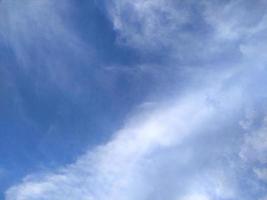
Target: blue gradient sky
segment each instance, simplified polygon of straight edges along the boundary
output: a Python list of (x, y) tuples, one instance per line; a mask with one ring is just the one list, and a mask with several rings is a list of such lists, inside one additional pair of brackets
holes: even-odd
[(197, 0), (98, 0), (1, 0), (0, 6), (0, 199), (15, 200), (198, 200), (267, 200), (267, 60), (266, 55), (267, 45), (267, 2), (263, 0)]

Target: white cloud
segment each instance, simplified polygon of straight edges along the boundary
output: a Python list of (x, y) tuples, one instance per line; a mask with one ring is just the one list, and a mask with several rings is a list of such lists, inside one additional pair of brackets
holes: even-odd
[(244, 144), (240, 153), (241, 158), (248, 162), (259, 162), (263, 164), (266, 164), (267, 162), (267, 156), (266, 158), (267, 152), (267, 133), (266, 120), (264, 120), (263, 125), (259, 128), (250, 133), (247, 134), (245, 138)]
[(261, 168), (258, 168), (254, 169), (254, 171), (258, 178), (262, 180), (263, 181), (267, 182), (267, 168), (259, 169)]
[(180, 200), (210, 200), (210, 198), (205, 195), (201, 194), (192, 194), (194, 195), (189, 195), (181, 198)]
[(169, 45), (173, 42), (173, 37), (169, 37), (180, 28), (179, 27), (186, 23), (189, 19), (189, 14), (187, 10), (180, 7), (174, 1), (156, 0), (157, 1), (148, 0), (144, 1), (140, 0), (136, 1), (122, 0), (117, 1), (112, 1), (108, 9), (114, 25), (115, 30), (117, 30), (120, 36), (122, 41), (124, 40), (132, 46), (140, 47), (146, 48), (147, 44), (150, 47), (156, 47), (159, 45), (164, 45), (163, 42)]
[[(267, 25), (262, 26), (264, 22), (265, 14), (264, 7), (267, 4), (263, 1), (259, 1), (255, 4), (254, 2), (253, 4), (247, 1), (241, 0), (229, 1), (226, 3), (217, 1), (216, 3), (209, 1), (203, 1), (206, 9), (205, 8), (204, 15), (206, 20), (209, 24), (213, 26), (217, 39), (226, 40), (237, 40), (244, 39), (254, 33), (259, 31)], [(244, 21), (243, 18), (248, 18), (248, 20)]]
[[(181, 200), (206, 200), (219, 199), (217, 198), (224, 199), (230, 199), (239, 198), (237, 194), (238, 189), (236, 187), (234, 181), (231, 176), (225, 172), (226, 171), (220, 170), (208, 169), (206, 173), (202, 174), (198, 174), (197, 176), (192, 178), (192, 183), (186, 186), (186, 190), (185, 195), (181, 195), (176, 199)], [(219, 167), (222, 168), (224, 167)]]
[[(258, 120), (254, 119), (251, 123), (249, 129), (244, 129), (247, 131), (245, 136), (244, 137), (244, 141), (242, 146), (241, 144), (241, 150), (239, 154), (245, 165), (243, 165), (254, 173), (254, 183), (258, 188), (262, 188), (261, 191), (260, 196), (264, 196), (267, 193), (265, 185), (267, 182), (267, 156), (266, 158), (267, 152), (267, 121), (265, 116), (261, 122), (261, 123), (258, 128), (253, 128), (253, 124), (255, 127), (255, 123), (258, 123), (259, 119)], [(263, 198), (259, 199), (262, 200), (266, 198), (267, 197)]]
[[(186, 141), (203, 134), (201, 130), (207, 127), (213, 127), (212, 123), (225, 117), (222, 115), (221, 110), (229, 110), (232, 106), (236, 106), (234, 101), (227, 105), (220, 108), (216, 107), (208, 103), (206, 96), (211, 90), (204, 90), (187, 96), (160, 106), (153, 111), (138, 113), (120, 130), (116, 133), (111, 141), (80, 157), (77, 162), (61, 169), (57, 172), (31, 175), (25, 178), (22, 183), (12, 187), (6, 192), (6, 200), (37, 200), (46, 199), (53, 200), (66, 199), (97, 200), (120, 199), (124, 200), (145, 199), (149, 198), (153, 193), (157, 184), (160, 184), (161, 178), (156, 174), (163, 173), (157, 163), (163, 162), (166, 158), (158, 156), (158, 152), (165, 151), (167, 156), (170, 149), (178, 148)], [(196, 156), (194, 152), (182, 155), (177, 154), (176, 162), (180, 159), (181, 163), (193, 162)], [(221, 184), (210, 181), (208, 184), (210, 188), (217, 188), (212, 195), (222, 196), (226, 186), (220, 187)], [(213, 90), (222, 101), (237, 92), (229, 91), (222, 96), (218, 89)], [(176, 199), (178, 190), (174, 190), (171, 195), (169, 199)], [(188, 188), (194, 182), (191, 176), (188, 174)], [(174, 178), (174, 185), (179, 183), (179, 179)], [(150, 176), (154, 177), (155, 183), (150, 181)], [(236, 103), (241, 96), (236, 94)], [(166, 176), (173, 176), (166, 170)], [(167, 161), (171, 167), (174, 163)], [(210, 180), (214, 180), (211, 174)], [(164, 187), (158, 190), (164, 190)], [(184, 173), (180, 171), (181, 175)]]
[[(203, 60), (212, 60), (220, 57), (220, 62), (240, 56), (243, 56), (245, 60), (242, 65), (254, 67), (262, 64), (267, 61), (264, 55), (265, 49), (264, 42), (266, 38), (265, 34), (267, 25), (265, 8), (267, 6), (265, 1), (257, 1), (257, 3), (253, 3), (244, 0), (220, 1), (205, 1), (207, 0), (193, 1), (155, 0), (140, 0), (136, 1), (124, 0), (114, 0), (106, 3), (110, 18), (118, 35), (118, 40), (120, 44), (125, 44), (132, 48), (136, 48), (142, 53), (158, 51), (166, 57), (172, 58), (171, 61), (172, 65), (179, 65), (179, 61), (188, 62), (200, 62)], [(206, 63), (200, 67), (204, 67), (210, 63)], [(258, 40), (259, 36), (262, 39)]]
[(259, 200), (267, 200), (267, 196), (264, 197)]
[[(208, 73), (203, 69), (200, 79), (205, 79), (209, 86), (190, 90), (182, 97), (167, 101), (163, 104), (153, 103), (154, 109), (135, 114), (114, 136), (107, 144), (102, 145), (80, 157), (76, 162), (57, 171), (41, 174), (35, 174), (28, 176), (19, 184), (8, 189), (6, 193), (6, 200), (71, 200), (75, 199), (86, 200), (134, 200), (151, 199), (188, 200), (245, 199), (238, 187), (238, 177), (243, 170), (232, 157), (236, 159), (239, 147), (238, 139), (239, 135), (238, 130), (231, 127), (232, 123), (238, 125), (240, 113), (245, 106), (246, 98), (252, 98), (244, 86), (247, 79), (258, 84), (256, 78), (248, 76), (249, 72), (243, 67), (248, 65), (240, 62), (232, 64), (234, 70), (223, 70), (224, 74), (216, 74), (216, 70)], [(165, 46), (175, 58), (187, 55), (191, 58), (196, 56), (203, 57), (213, 57), (215, 52), (228, 51), (228, 44), (239, 47), (245, 61), (255, 62), (255, 57), (264, 47), (258, 43), (255, 48), (247, 37), (255, 38), (265, 30), (265, 25), (261, 20), (257, 21), (258, 17), (263, 15), (255, 15), (248, 24), (244, 24), (242, 19), (249, 14), (244, 7), (239, 7), (242, 1), (231, 1), (221, 7), (207, 1), (196, 3), (192, 0), (185, 3), (181, 1), (150, 0), (142, 1), (117, 0), (109, 2), (108, 8), (113, 24), (119, 35), (120, 42), (143, 51), (156, 49)], [(240, 155), (245, 161), (259, 162), (266, 164), (266, 125), (246, 137)], [(204, 24), (211, 27), (214, 32), (199, 38), (185, 27), (194, 23), (191, 13), (192, 6), (197, 9)], [(248, 115), (246, 121), (240, 124), (248, 130), (255, 116)], [(264, 177), (265, 171), (256, 171), (257, 177)], [(265, 63), (264, 55), (260, 53), (260, 65)], [(56, 22), (57, 26), (52, 26), (52, 32), (59, 33), (53, 28), (62, 26)], [(211, 63), (197, 64), (200, 69)], [(173, 65), (180, 65), (176, 59)], [(218, 66), (226, 67), (219, 62)]]

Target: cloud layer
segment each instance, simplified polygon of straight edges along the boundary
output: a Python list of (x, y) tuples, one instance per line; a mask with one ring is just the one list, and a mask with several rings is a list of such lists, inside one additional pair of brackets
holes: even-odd
[[(266, 59), (264, 55), (266, 38), (265, 34), (267, 26), (265, 10), (267, 6), (264, 1), (257, 1), (253, 5), (247, 1), (236, 0), (232, 1), (196, 1), (149, 0), (143, 1), (113, 0), (108, 2), (104, 1), (106, 14), (113, 25), (118, 39), (117, 45), (123, 45), (136, 50), (142, 55), (164, 55), (165, 59), (161, 67), (175, 69), (173, 77), (185, 73), (185, 78), (179, 80), (187, 85), (171, 97), (160, 97), (153, 99), (155, 103), (145, 102), (142, 106), (136, 107), (135, 113), (130, 116), (120, 130), (116, 131), (108, 142), (98, 146), (78, 158), (76, 162), (52, 172), (42, 172), (28, 175), (20, 183), (9, 188), (6, 192), (6, 200), (71, 200), (75, 199), (88, 200), (160, 200), (164, 199), (175, 200), (236, 200), (265, 199), (267, 194), (266, 183), (267, 178), (266, 165), (267, 142), (265, 113), (266, 107)], [(61, 25), (56, 16), (51, 16), (55, 24), (45, 28), (44, 33), (47, 31), (66, 36), (61, 41), (70, 40), (70, 45), (76, 48), (80, 41), (68, 32), (62, 32)], [(11, 37), (11, 41), (23, 41), (30, 45), (33, 41), (21, 33), (20, 29), (11, 31), (23, 37), (17, 40)], [(37, 23), (42, 22), (42, 15), (34, 9)], [(15, 48), (19, 55), (23, 54), (19, 43)], [(148, 68), (154, 65), (145, 63)], [(47, 11), (54, 10), (52, 5)], [(29, 25), (22, 24), (23, 29)], [(176, 91), (177, 87), (169, 86)], [(29, 3), (31, 6), (39, 3)]]
[[(228, 116), (218, 114), (223, 110), (231, 110), (236, 104), (240, 98), (239, 94), (231, 94), (238, 91), (228, 91), (225, 98), (229, 98), (229, 96), (236, 96), (236, 102), (218, 108), (208, 102), (206, 95), (209, 93), (202, 92), (179, 99), (167, 105), (160, 105), (161, 108), (154, 109), (135, 116), (120, 130), (115, 134), (113, 139), (108, 143), (98, 147), (93, 151), (79, 158), (77, 162), (60, 170), (56, 173), (48, 174), (33, 175), (25, 178), (22, 184), (9, 189), (6, 196), (8, 200), (17, 199), (93, 199), (145, 199), (149, 198), (154, 199), (168, 198), (172, 199), (181, 198), (183, 194), (192, 196), (197, 195), (199, 199), (211, 198), (210, 195), (221, 197), (234, 195), (234, 191), (225, 183), (229, 178), (225, 171), (218, 166), (213, 169), (210, 165), (216, 160), (208, 160), (207, 155), (202, 155), (194, 152), (194, 148), (184, 148), (184, 143), (188, 143), (188, 145), (198, 145), (194, 138), (202, 137), (207, 138), (205, 129), (214, 129), (214, 133), (220, 130), (210, 123), (217, 123)], [(202, 159), (207, 162), (207, 169), (196, 163), (195, 159)], [(172, 188), (166, 193), (161, 181), (167, 181), (166, 183), (170, 188), (177, 184), (177, 188)], [(214, 156), (219, 160), (222, 149), (218, 149)], [(157, 174), (165, 173), (165, 177), (169, 177), (169, 182), (162, 177)], [(193, 164), (200, 169), (185, 169)], [(176, 174), (171, 174), (175, 167), (178, 167)], [(181, 188), (181, 179), (187, 187)], [(196, 170), (203, 171), (203, 175), (199, 175)], [(161, 193), (164, 195), (160, 198), (155, 195)], [(208, 184), (203, 187), (198, 186), (198, 184)], [(183, 191), (187, 188), (193, 191)], [(211, 147), (213, 142), (209, 140)], [(164, 157), (170, 157), (170, 160)]]

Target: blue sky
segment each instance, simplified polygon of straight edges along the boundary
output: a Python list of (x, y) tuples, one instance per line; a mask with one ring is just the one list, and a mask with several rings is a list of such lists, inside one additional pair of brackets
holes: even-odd
[(0, 199), (13, 200), (191, 200), (267, 200), (267, 78), (266, 57), (267, 5), (264, 0), (197, 0), (86, 0), (1, 0), (0, 6)]

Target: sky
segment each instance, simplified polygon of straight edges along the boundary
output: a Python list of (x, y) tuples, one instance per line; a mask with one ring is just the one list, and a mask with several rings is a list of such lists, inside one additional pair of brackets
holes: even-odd
[(267, 2), (262, 0), (58, 0), (0, 0), (0, 199), (7, 200), (225, 200), (267, 200), (267, 10)]

